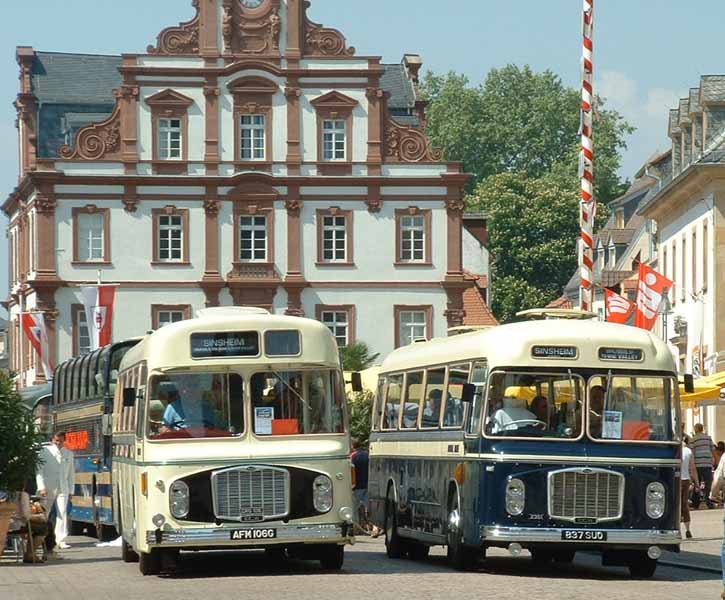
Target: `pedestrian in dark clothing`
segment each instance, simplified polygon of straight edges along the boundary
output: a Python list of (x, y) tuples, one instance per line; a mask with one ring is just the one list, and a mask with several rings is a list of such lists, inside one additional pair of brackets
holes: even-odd
[(703, 486), (702, 497), (706, 501), (708, 508), (713, 508), (714, 504), (710, 498), (711, 489), (713, 480), (713, 453), (715, 446), (711, 437), (704, 432), (704, 427), (701, 423), (697, 423), (694, 428), (695, 434), (690, 444), (692, 450), (699, 479)]

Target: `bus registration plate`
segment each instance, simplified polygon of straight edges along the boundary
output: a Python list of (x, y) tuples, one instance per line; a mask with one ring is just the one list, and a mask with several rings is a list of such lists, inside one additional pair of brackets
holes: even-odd
[(256, 540), (265, 540), (277, 538), (277, 530), (273, 528), (246, 528), (244, 529), (236, 529), (230, 531), (230, 539), (233, 540), (243, 541)]
[(602, 531), (580, 530), (562, 530), (562, 541), (592, 541), (603, 542), (607, 540), (607, 532)]

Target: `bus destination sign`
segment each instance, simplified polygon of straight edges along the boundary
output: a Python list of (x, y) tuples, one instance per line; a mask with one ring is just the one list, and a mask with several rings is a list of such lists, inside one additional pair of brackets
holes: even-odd
[(574, 346), (551, 346), (537, 345), (532, 347), (532, 357), (539, 359), (576, 359), (578, 355), (578, 349)]
[(191, 338), (191, 358), (237, 357), (251, 357), (259, 355), (259, 335), (257, 331), (251, 332), (230, 332), (208, 333), (192, 333)]
[(627, 361), (638, 362), (643, 360), (643, 349), (621, 348), (601, 347), (603, 348), (599, 348), (598, 355), (600, 360), (619, 361)]

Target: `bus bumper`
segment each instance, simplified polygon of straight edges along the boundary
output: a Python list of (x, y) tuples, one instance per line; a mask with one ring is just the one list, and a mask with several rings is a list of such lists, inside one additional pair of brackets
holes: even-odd
[[(315, 544), (324, 543), (351, 544), (355, 542), (352, 532), (352, 526), (346, 523), (334, 523), (335, 524), (285, 525), (277, 525), (270, 528), (257, 526), (251, 527), (186, 528), (182, 529), (165, 528), (146, 532), (146, 542), (151, 547), (177, 546), (198, 547), (260, 547), (273, 545), (298, 544)], [(236, 538), (233, 532), (241, 530), (248, 531), (265, 531), (273, 528), (277, 534), (272, 538), (255, 537), (253, 534), (249, 540)]]
[(566, 539), (565, 534), (568, 529), (558, 528), (543, 528), (488, 526), (481, 526), (481, 537), (483, 542), (491, 544), (518, 543), (524, 545), (549, 543), (579, 545), (616, 545), (620, 546), (639, 545), (678, 546), (681, 542), (681, 533), (677, 530), (642, 530), (592, 529), (587, 531), (594, 534), (601, 533), (606, 535), (606, 539), (598, 539), (594, 538), (577, 540)]

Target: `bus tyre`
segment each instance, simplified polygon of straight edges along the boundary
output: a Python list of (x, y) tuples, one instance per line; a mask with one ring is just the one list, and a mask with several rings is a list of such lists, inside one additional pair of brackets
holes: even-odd
[(387, 556), (392, 559), (397, 559), (404, 558), (406, 551), (405, 544), (398, 534), (397, 525), (397, 509), (394, 501), (389, 498), (386, 503), (385, 520), (385, 543)]
[(115, 539), (118, 535), (115, 528), (111, 525), (104, 525), (100, 524), (96, 526), (97, 538), (99, 541), (106, 542)]
[(122, 539), (121, 542), (121, 555), (123, 562), (128, 563), (134, 563), (139, 562), (139, 556), (126, 541)]
[(341, 570), (344, 563), (344, 546), (338, 545), (331, 545), (323, 549), (320, 559), (320, 563), (322, 568), (326, 570)]
[(408, 543), (408, 555), (410, 559), (415, 560), (424, 560), (428, 557), (430, 550), (430, 546), (422, 543), (414, 542)]
[(638, 579), (648, 579), (654, 576), (657, 566), (657, 561), (651, 559), (644, 554), (642, 556), (631, 560), (628, 565), (631, 577)]
[(87, 525), (85, 523), (71, 520), (69, 523), (68, 533), (73, 536), (78, 536), (83, 535), (85, 529)]
[(454, 493), (448, 515), (447, 526), (447, 556), (450, 563), (455, 569), (465, 571), (475, 568), (477, 560), (477, 555), (475, 549), (463, 543), (463, 533), (458, 501), (457, 494)]
[(161, 572), (161, 560), (160, 551), (157, 549), (151, 549), (150, 553), (139, 552), (139, 569), (141, 574), (145, 576), (156, 575)]

